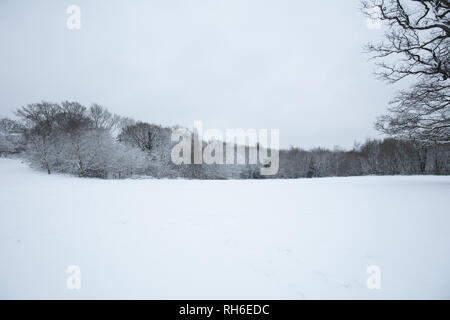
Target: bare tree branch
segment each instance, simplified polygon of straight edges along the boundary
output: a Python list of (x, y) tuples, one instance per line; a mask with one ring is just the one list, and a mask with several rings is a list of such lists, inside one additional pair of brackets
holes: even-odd
[(450, 133), (449, 103), (450, 99), (450, 2), (445, 0), (362, 0), (363, 13), (372, 18), (374, 10), (378, 11), (377, 17), (389, 28), (385, 34), (385, 41), (378, 43), (371, 43), (366, 46), (367, 51), (372, 54), (371, 59), (375, 60), (378, 67), (377, 75), (382, 79), (394, 83), (411, 76), (418, 81), (409, 90), (400, 91), (392, 101), (387, 115), (380, 117), (374, 126), (382, 132), (397, 137), (413, 139), (429, 143), (449, 143)]

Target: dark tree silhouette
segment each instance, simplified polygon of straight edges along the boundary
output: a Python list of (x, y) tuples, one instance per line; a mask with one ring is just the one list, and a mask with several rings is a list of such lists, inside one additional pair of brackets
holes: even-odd
[(377, 74), (381, 79), (391, 82), (397, 82), (407, 77), (413, 77), (416, 82), (409, 89), (399, 92), (391, 102), (387, 115), (381, 116), (377, 121), (375, 125), (378, 130), (395, 137), (413, 139), (427, 144), (450, 143), (450, 78), (450, 1), (443, 0), (362, 0), (363, 10), (368, 17), (381, 19), (388, 29), (383, 42), (367, 44), (367, 50), (377, 62), (378, 69)]

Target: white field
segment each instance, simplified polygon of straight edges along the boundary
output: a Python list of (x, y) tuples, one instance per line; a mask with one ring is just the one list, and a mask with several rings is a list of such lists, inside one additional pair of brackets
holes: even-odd
[[(450, 298), (450, 177), (413, 176), (409, 177), (365, 177), (286, 180), (219, 181), (153, 180), (109, 180), (87, 179), (36, 172), (16, 160), (0, 159), (0, 298), (52, 298), (71, 299), (88, 298), (211, 299), (335, 299)], [(77, 264), (81, 269), (81, 290), (69, 290), (66, 286), (66, 267)], [(369, 290), (366, 285), (367, 269), (371, 264), (381, 267), (381, 290)]]

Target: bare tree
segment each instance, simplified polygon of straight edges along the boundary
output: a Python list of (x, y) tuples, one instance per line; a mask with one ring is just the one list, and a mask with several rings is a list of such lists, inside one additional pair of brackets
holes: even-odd
[(152, 151), (155, 138), (155, 130), (156, 126), (146, 123), (142, 122), (138, 122), (134, 125), (132, 125), (125, 127), (119, 135), (117, 139), (121, 142), (127, 143), (133, 146), (137, 147), (143, 151)]
[(414, 139), (427, 143), (450, 143), (450, 113), (449, 109), (450, 93), (450, 2), (446, 0), (362, 0), (363, 10), (368, 17), (379, 19), (385, 23), (388, 28), (383, 42), (367, 44), (367, 49), (376, 61), (379, 68), (377, 74), (381, 79), (391, 82), (397, 82), (407, 77), (413, 77), (417, 82), (408, 89), (398, 93), (391, 103), (388, 114), (379, 118), (376, 123), (376, 128), (382, 132), (396, 137)]
[(55, 153), (53, 150), (54, 146), (52, 142), (52, 135), (55, 129), (55, 123), (57, 118), (61, 113), (61, 106), (57, 104), (43, 101), (39, 103), (30, 104), (17, 110), (16, 114), (23, 123), (25, 128), (25, 135), (30, 146), (30, 151), (38, 160), (41, 166), (47, 170), (49, 175), (51, 172), (51, 167)]
[(92, 104), (89, 109), (88, 113), (93, 122), (94, 127), (98, 129), (103, 129), (107, 130), (112, 131), (119, 125), (120, 120), (120, 116), (111, 113), (104, 107), (98, 104)]
[(417, 83), (413, 85), (411, 89), (401, 91), (397, 95), (391, 102), (391, 107), (388, 108), (389, 114), (379, 117), (374, 126), (380, 131), (396, 137), (410, 139), (415, 139), (422, 142), (431, 143), (448, 143), (450, 135), (450, 82), (440, 80), (435, 78), (434, 80), (422, 79)]
[(18, 152), (21, 148), (22, 136), (23, 129), (21, 125), (16, 121), (6, 118), (2, 118), (0, 121), (0, 155), (5, 154)]

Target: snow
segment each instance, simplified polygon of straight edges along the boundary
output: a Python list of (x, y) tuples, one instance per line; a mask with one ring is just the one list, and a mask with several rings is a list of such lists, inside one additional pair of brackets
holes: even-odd
[[(417, 299), (450, 298), (450, 215), (449, 208), (450, 176), (407, 176), (334, 178), (287, 180), (248, 180), (206, 181), (137, 179), (121, 180), (104, 180), (81, 178), (64, 175), (50, 175), (30, 169), (18, 160), (0, 158), (0, 299), (41, 299), (145, 298), (152, 299)], [(81, 290), (69, 290), (66, 286), (68, 265), (78, 265), (81, 269)], [(369, 290), (366, 285), (369, 275), (366, 271), (371, 264), (381, 267), (381, 290)]]

